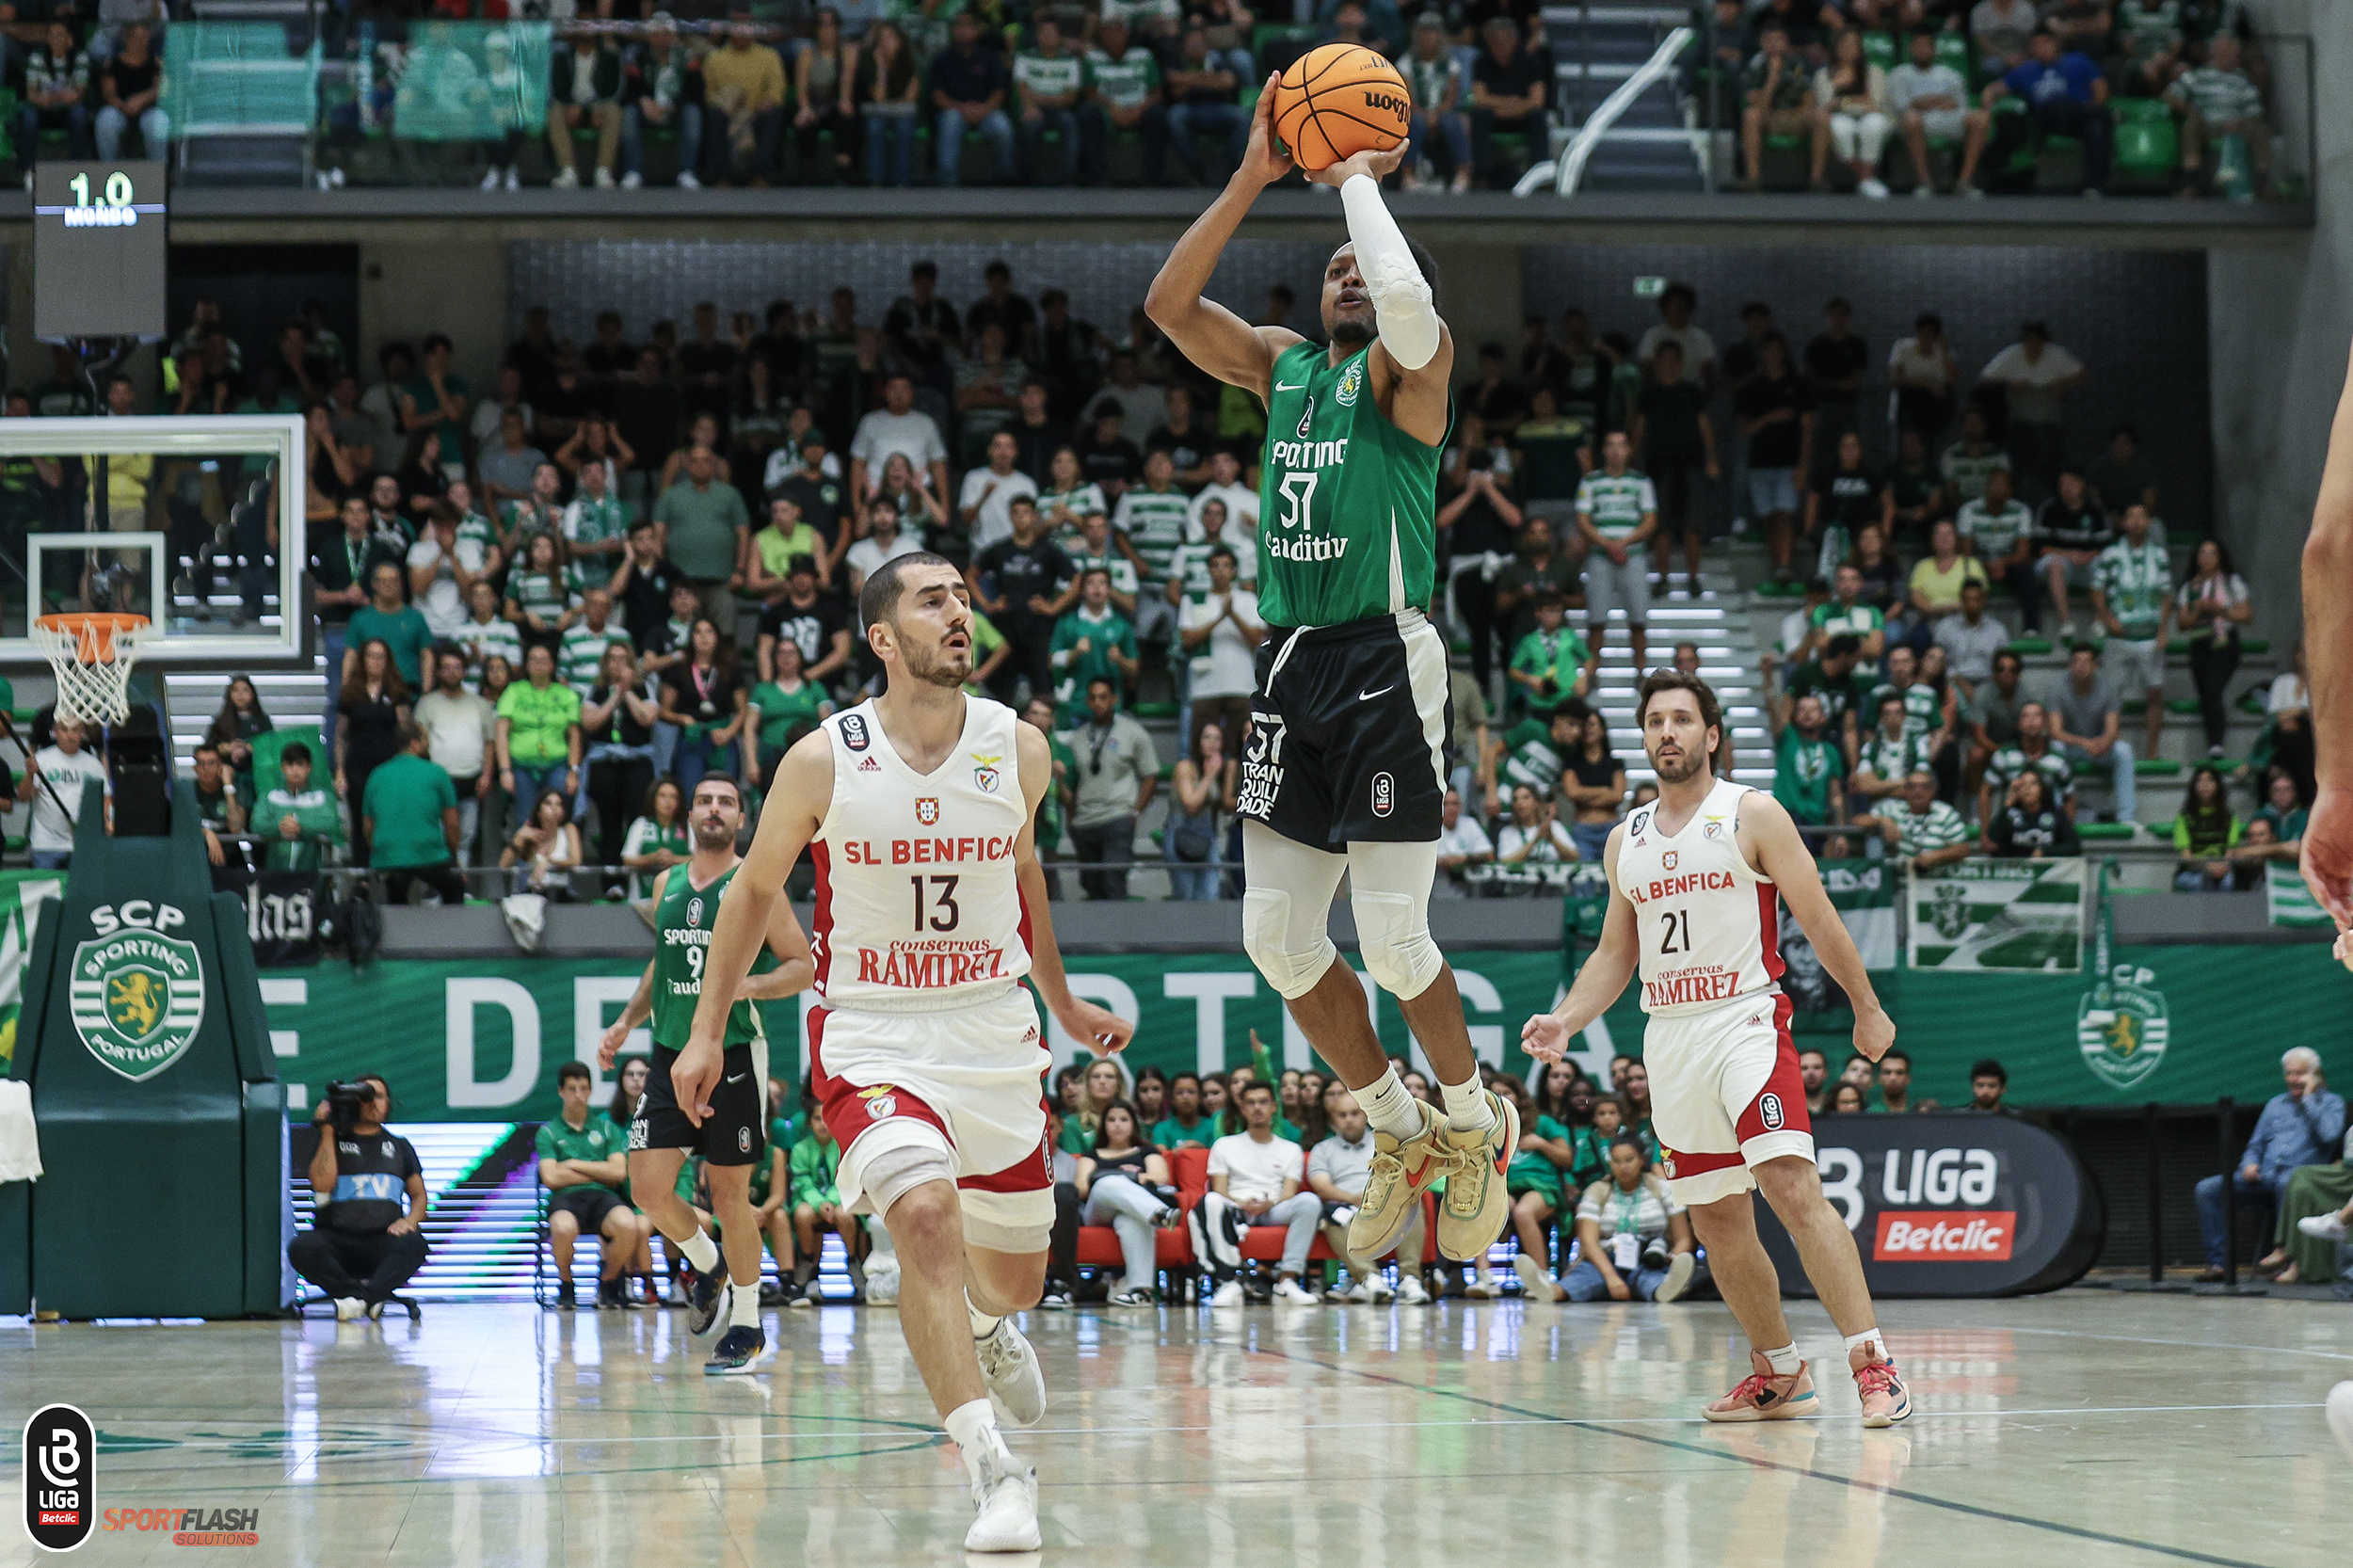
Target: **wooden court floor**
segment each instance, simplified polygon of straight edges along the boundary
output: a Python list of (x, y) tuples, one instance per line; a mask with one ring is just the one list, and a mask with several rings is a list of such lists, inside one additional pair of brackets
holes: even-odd
[[(2014, 1302), (1887, 1304), (1881, 1318), (1919, 1407), (1903, 1428), (1865, 1432), (1845, 1377), (1826, 1378), (1824, 1419), (1755, 1428), (1711, 1428), (1695, 1416), (1740, 1369), (1731, 1322), (1721, 1304), (1548, 1306), (1512, 1301), (1411, 1308), (1082, 1309), (1028, 1319), (1053, 1393), (1047, 1421), (1014, 1443), (1040, 1469), (1047, 1562), (1129, 1565), (1721, 1564), (1740, 1568), (2345, 1563), (2353, 1535), (2353, 1464), (2329, 1437), (2320, 1402), (2353, 1368), (2353, 1315), (2342, 1304), (2139, 1296), (2078, 1289)], [(889, 1309), (843, 1306), (766, 1314), (774, 1356), (762, 1376), (707, 1380), (677, 1311), (545, 1314), (528, 1305), (428, 1306), (423, 1323), (0, 1326), (0, 1427), (13, 1512), (24, 1419), (50, 1400), (78, 1404), (100, 1428), (99, 1510), (258, 1509), (253, 1545), (178, 1546), (169, 1528), (98, 1530), (73, 1558), (92, 1564), (726, 1565), (958, 1564), (968, 1506)], [(1798, 1303), (1792, 1316), (1808, 1353), (1838, 1344), (1817, 1308)], [(8, 1524), (0, 1563), (55, 1562)]]

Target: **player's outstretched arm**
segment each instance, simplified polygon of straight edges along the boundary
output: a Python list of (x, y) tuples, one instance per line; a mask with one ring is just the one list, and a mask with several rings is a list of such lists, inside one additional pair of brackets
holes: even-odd
[(1455, 353), (1452, 339), (1435, 309), (1433, 290), (1381, 194), (1380, 181), (1397, 168), (1405, 152), (1402, 147), (1385, 152), (1364, 151), (1307, 177), (1339, 189), (1357, 271), (1375, 311), (1377, 340), (1369, 358), (1373, 390), (1385, 415), (1401, 429), (1434, 446), (1444, 439), (1450, 412), (1449, 386)]
[(677, 1103), (696, 1127), (710, 1112), (708, 1097), (722, 1073), (727, 1015), (741, 996), (749, 968), (769, 935), (773, 911), (789, 872), (828, 811), (834, 778), (830, 739), (821, 728), (795, 744), (780, 763), (749, 851), (724, 895), (706, 953), (699, 999), (686, 1045), (671, 1070)]
[(1615, 1001), (1635, 971), (1639, 953), (1633, 906), (1619, 889), (1615, 873), (1625, 832), (1623, 825), (1613, 829), (1606, 845), (1604, 861), (1610, 888), (1601, 936), (1561, 1002), (1551, 1012), (1531, 1016), (1523, 1027), (1523, 1046), (1532, 1057), (1548, 1062), (1561, 1061), (1569, 1044)]
[(2324, 472), (2302, 559), (2304, 629), (2314, 739), (2316, 791), (2300, 853), (2301, 871), (2313, 893), (2343, 931), (2353, 926), (2353, 362), (2349, 362), (2346, 381), (2334, 419)]
[(1253, 327), (1223, 306), (1203, 297), (1221, 255), (1260, 191), (1290, 170), (1290, 160), (1276, 148), (1271, 121), (1278, 77), (1271, 74), (1258, 99), (1245, 154), (1226, 187), (1183, 235), (1153, 281), (1145, 304), (1147, 315), (1193, 363), (1219, 379), (1267, 398), (1273, 360), (1284, 348), (1305, 340), (1288, 328)]
[(1016, 844), (1016, 870), (1020, 894), (1031, 927), (1031, 980), (1042, 1001), (1071, 1036), (1086, 1044), (1098, 1057), (1123, 1050), (1133, 1033), (1132, 1024), (1102, 1007), (1075, 997), (1069, 992), (1053, 930), (1045, 880), (1036, 857), (1033, 830), (1038, 808), (1051, 781), (1051, 756), (1048, 741), (1031, 725), (1016, 726), (1017, 762), (1029, 816)]
[(1895, 1025), (1879, 1001), (1857, 949), (1822, 885), (1817, 865), (1785, 807), (1759, 791), (1741, 796), (1737, 825), (1738, 833), (1754, 849), (1757, 867), (1773, 881), (1824, 968), (1847, 994), (1855, 1011), (1854, 1045), (1858, 1053), (1876, 1063), (1895, 1043)]

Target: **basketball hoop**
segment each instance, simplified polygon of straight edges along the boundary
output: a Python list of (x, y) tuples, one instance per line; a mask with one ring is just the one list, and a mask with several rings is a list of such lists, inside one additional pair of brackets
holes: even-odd
[(38, 617), (31, 630), (32, 638), (52, 667), (56, 681), (55, 716), (57, 722), (120, 724), (128, 718), (130, 711), (127, 684), (140, 644), (153, 633), (149, 617), (134, 614), (98, 612), (52, 614)]

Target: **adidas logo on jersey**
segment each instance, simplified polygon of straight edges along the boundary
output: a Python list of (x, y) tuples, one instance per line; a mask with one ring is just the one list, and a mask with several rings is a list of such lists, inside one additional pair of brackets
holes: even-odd
[(868, 756), (861, 760), (857, 771), (861, 773), (879, 772), (881, 768), (873, 757)]

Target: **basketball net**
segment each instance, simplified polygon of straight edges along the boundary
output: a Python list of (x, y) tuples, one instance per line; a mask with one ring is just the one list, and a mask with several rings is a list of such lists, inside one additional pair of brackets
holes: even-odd
[(39, 616), (31, 629), (32, 638), (53, 669), (56, 685), (55, 719), (59, 723), (120, 724), (129, 717), (128, 680), (141, 643), (154, 633), (148, 616), (118, 613), (69, 613)]

